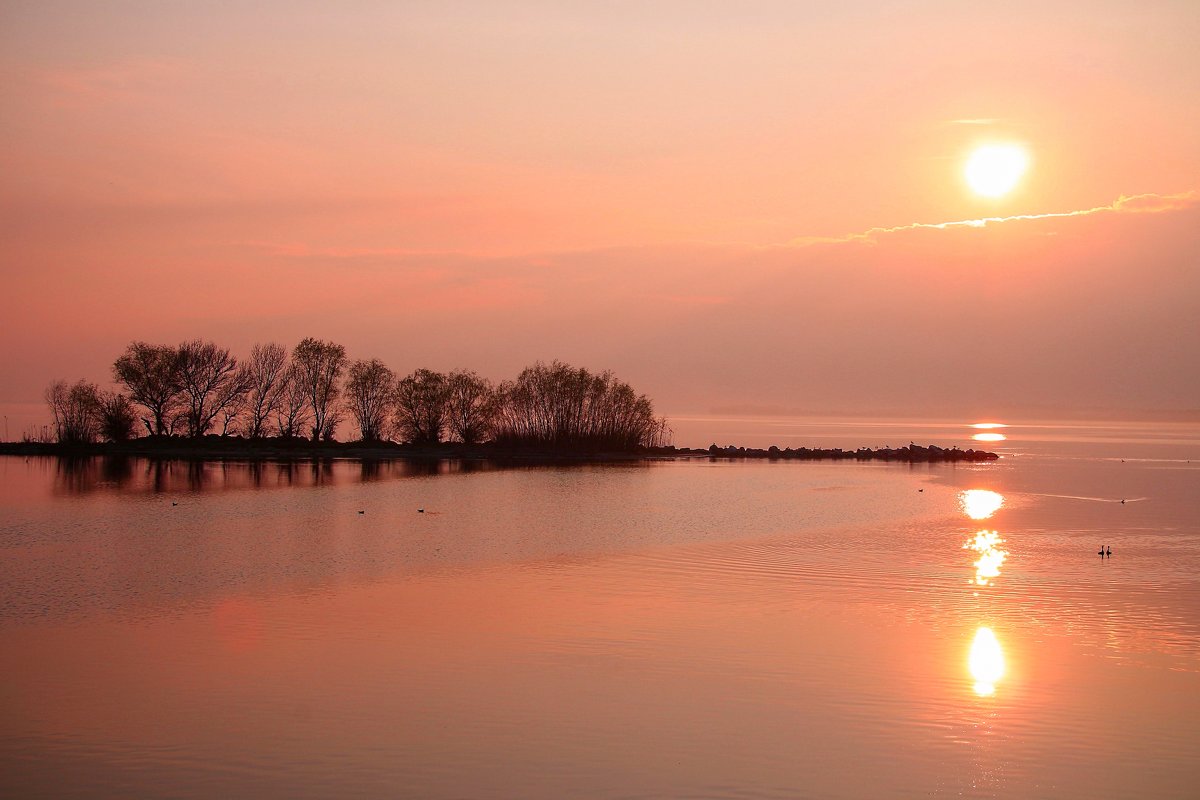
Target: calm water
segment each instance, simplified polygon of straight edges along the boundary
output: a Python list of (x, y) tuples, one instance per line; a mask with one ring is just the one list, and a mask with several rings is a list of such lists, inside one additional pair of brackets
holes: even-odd
[[(1193, 797), (1200, 782), (1200, 425), (1033, 425), (975, 429), (957, 423), (677, 419), (680, 442), (844, 446), (920, 443), (988, 447), (1006, 458), (981, 466), (701, 461), (503, 470), (460, 464), (203, 464), (0, 458), (0, 796), (559, 798), (570, 797)], [(970, 438), (981, 433), (1007, 437), (979, 445)]]

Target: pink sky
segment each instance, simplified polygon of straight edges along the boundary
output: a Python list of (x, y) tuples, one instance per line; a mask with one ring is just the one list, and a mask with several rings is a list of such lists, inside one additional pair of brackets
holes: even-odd
[[(0, 265), (6, 301), (0, 336), (0, 406), (15, 434), (41, 417), (40, 392), (54, 378), (108, 380), (108, 367), (127, 342), (211, 338), (245, 354), (256, 340), (292, 344), (307, 335), (344, 342), (353, 357), (380, 357), (396, 369), (469, 367), (499, 379), (540, 358), (616, 370), (669, 414), (727, 408), (945, 415), (1050, 410), (1182, 411), (1200, 409), (1200, 55), (1200, 11), (1193, 2), (1097, 3), (840, 3), (746, 2), (720, 10), (701, 3), (243, 3), (234, 8), (152, 2), (8, 4), (0, 13)], [(1015, 191), (997, 200), (974, 196), (960, 176), (965, 156), (982, 141), (1017, 141), (1030, 151), (1032, 167)], [(905, 227), (1010, 216), (985, 226)]]

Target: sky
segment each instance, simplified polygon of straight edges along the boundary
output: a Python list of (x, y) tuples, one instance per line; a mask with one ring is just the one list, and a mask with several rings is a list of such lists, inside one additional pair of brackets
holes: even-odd
[[(670, 413), (738, 412), (954, 416), (1196, 413), (1200, 404), (1200, 9), (1194, 2), (653, 2), (67, 2), (0, 2), (0, 251), (5, 320), (0, 327), (0, 407), (15, 437), (29, 424), (48, 421), (41, 390), (54, 379), (110, 381), (110, 364), (129, 342), (210, 338), (244, 355), (255, 342), (325, 338), (343, 343), (353, 358), (380, 358), (396, 370), (469, 368), (498, 380), (539, 359), (614, 371)], [(1028, 154), (1029, 166), (1010, 193), (986, 198), (963, 180), (964, 162), (977, 146), (1016, 143)]]

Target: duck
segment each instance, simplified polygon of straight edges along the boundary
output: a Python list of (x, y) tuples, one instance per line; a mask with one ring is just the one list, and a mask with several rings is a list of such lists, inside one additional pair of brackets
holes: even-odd
[(1112, 552), (1110, 547), (1107, 547), (1105, 555), (1111, 558)]
[(1101, 557), (1104, 557), (1105, 553), (1105, 546), (1102, 545), (1098, 553)]

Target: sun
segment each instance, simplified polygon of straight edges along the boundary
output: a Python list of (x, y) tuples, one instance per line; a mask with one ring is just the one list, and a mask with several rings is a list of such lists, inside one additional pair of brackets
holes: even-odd
[(1025, 150), (1017, 145), (1007, 144), (984, 145), (973, 151), (966, 164), (964, 173), (967, 183), (975, 193), (988, 197), (999, 197), (1006, 194), (1013, 189), (1024, 173), (1028, 165), (1029, 158)]

